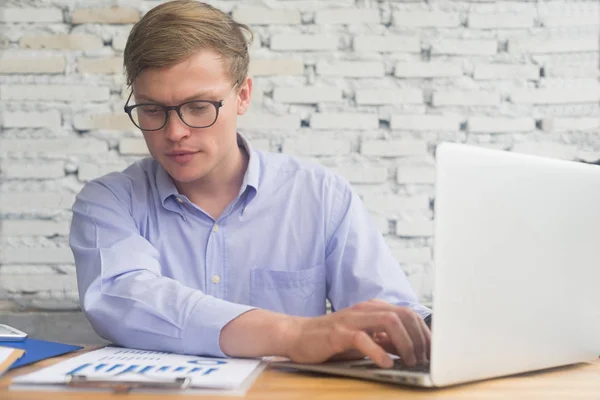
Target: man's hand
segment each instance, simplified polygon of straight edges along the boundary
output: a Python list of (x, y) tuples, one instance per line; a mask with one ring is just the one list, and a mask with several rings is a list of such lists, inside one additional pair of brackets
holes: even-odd
[(391, 367), (394, 363), (387, 353), (398, 354), (406, 365), (412, 366), (418, 363), (427, 362), (430, 352), (431, 333), (423, 319), (407, 307), (395, 306), (379, 300), (369, 300), (337, 312), (318, 317), (296, 317), (259, 309), (248, 311), (228, 323), (221, 331), (220, 344), (222, 351), (227, 355), (233, 357), (257, 357), (275, 355), (287, 357), (297, 363), (318, 363), (333, 359), (358, 359), (368, 356), (381, 367)]
[(379, 300), (370, 300), (331, 314), (314, 318), (299, 318), (294, 321), (295, 329), (286, 354), (292, 361), (300, 363), (319, 363), (334, 358), (359, 358), (366, 355), (381, 367), (391, 367), (394, 363), (387, 353), (398, 354), (406, 365), (413, 366), (417, 363), (425, 363), (429, 360), (431, 337), (430, 330), (420, 316), (407, 307), (395, 306)]

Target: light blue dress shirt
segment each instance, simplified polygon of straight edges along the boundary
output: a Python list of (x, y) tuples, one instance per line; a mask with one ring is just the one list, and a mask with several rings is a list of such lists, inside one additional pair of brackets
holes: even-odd
[(285, 155), (254, 150), (243, 137), (239, 135), (239, 142), (249, 154), (249, 163), (239, 194), (216, 221), (179, 193), (166, 171), (152, 158), (141, 159), (122, 172), (112, 173), (88, 183), (79, 194), (73, 207), (70, 243), (75, 258), (81, 307), (99, 335), (117, 344), (129, 347), (224, 357), (219, 345), (220, 331), (228, 322), (251, 309), (260, 308), (300, 316), (318, 316), (326, 313), (326, 298), (336, 311), (365, 300), (379, 298), (394, 304), (410, 306), (424, 318), (431, 311), (420, 304), (405, 275), (388, 248), (360, 199), (345, 180), (320, 165)]

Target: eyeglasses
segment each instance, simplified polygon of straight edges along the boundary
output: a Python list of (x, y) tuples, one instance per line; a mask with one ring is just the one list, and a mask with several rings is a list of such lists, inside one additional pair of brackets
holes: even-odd
[(128, 114), (135, 126), (144, 131), (156, 131), (162, 129), (167, 123), (169, 116), (169, 111), (174, 110), (184, 124), (192, 128), (206, 128), (212, 126), (217, 120), (219, 114), (219, 110), (238, 84), (236, 83), (225, 97), (221, 101), (199, 100), (189, 101), (176, 106), (169, 106), (153, 103), (144, 103), (132, 105), (128, 105), (133, 93), (131, 92), (124, 107), (124, 111)]

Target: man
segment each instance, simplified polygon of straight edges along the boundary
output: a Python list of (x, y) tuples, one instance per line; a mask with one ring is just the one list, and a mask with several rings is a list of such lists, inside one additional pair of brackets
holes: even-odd
[[(427, 361), (431, 334), (424, 320), (431, 312), (420, 304), (361, 202), (347, 182), (321, 166), (282, 155), (256, 151), (236, 130), (237, 116), (247, 112), (252, 94), (252, 79), (248, 77), (247, 28), (213, 7), (194, 1), (179, 0), (163, 4), (149, 11), (132, 29), (124, 53), (126, 74), (133, 91), (124, 109), (143, 134), (152, 157), (139, 161), (120, 173), (113, 173), (86, 184), (74, 204), (70, 240), (75, 259), (82, 308), (98, 334), (122, 346), (186, 353), (235, 357), (286, 356), (297, 362), (314, 363), (330, 359), (368, 356), (383, 368), (393, 365), (388, 353), (399, 354), (409, 366)], [(336, 312), (326, 314), (326, 297)]]

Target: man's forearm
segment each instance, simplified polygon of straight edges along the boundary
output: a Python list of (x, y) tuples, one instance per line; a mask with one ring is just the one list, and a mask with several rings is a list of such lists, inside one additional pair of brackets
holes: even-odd
[(222, 351), (227, 355), (233, 357), (258, 357), (275, 355), (276, 356), (288, 356), (290, 349), (297, 337), (300, 318), (260, 309), (255, 309), (244, 313), (227, 324), (221, 331), (219, 343)]
[[(219, 342), (222, 351), (227, 355), (233, 357), (259, 357), (271, 355), (289, 357), (291, 349), (298, 340), (303, 322), (306, 318), (290, 316), (261, 309), (256, 309), (246, 312), (228, 323), (221, 331)], [(430, 329), (432, 314), (424, 319)]]

